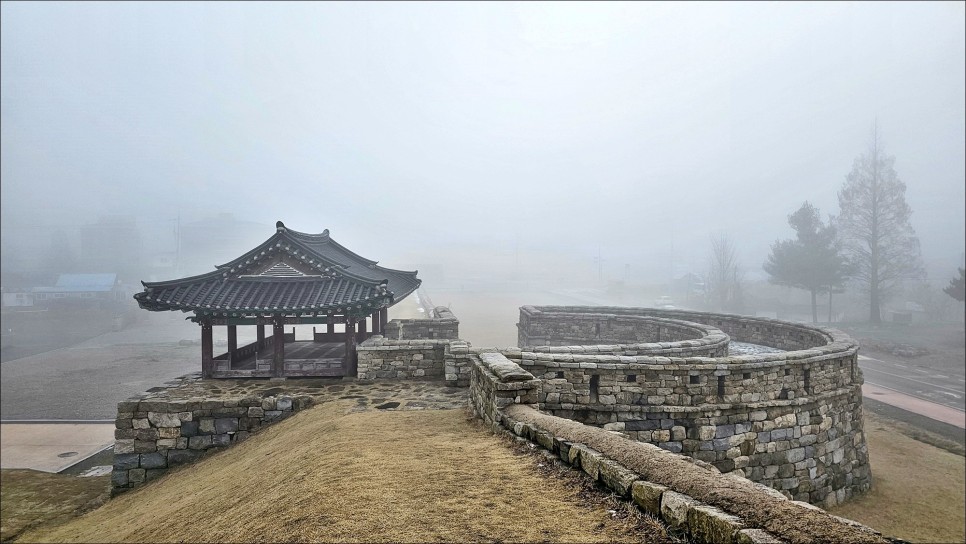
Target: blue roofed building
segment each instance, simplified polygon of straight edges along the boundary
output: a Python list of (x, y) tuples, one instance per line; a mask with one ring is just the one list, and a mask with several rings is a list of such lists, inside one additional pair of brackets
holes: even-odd
[(84, 274), (73, 273), (69, 274), (60, 274), (54, 286), (34, 287), (32, 291), (35, 304), (40, 305), (58, 301), (72, 299), (96, 301), (117, 301), (126, 299), (126, 294), (115, 273), (106, 273)]

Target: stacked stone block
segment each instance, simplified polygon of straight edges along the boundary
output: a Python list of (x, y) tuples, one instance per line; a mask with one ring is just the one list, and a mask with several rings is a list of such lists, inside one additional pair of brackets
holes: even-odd
[(469, 343), (461, 340), (455, 340), (448, 343), (444, 352), (444, 368), (445, 372), (444, 377), (446, 382), (450, 385), (461, 387), (468, 387), (471, 379), (472, 363), (470, 356), (471, 352), (471, 348)]
[(470, 375), (470, 395), (475, 411), (489, 425), (499, 425), (503, 416), (501, 410), (507, 406), (514, 404), (538, 405), (542, 399), (539, 380), (499, 353), (486, 352), (471, 356), (472, 368)]
[[(626, 434), (630, 437), (713, 464), (723, 472), (735, 472), (779, 490), (791, 497), (829, 507), (870, 488), (871, 478), (862, 420), (861, 390), (862, 376), (857, 363), (858, 346), (840, 331), (775, 320), (693, 312), (624, 308), (522, 307), (520, 338), (531, 338), (528, 327), (541, 335), (563, 330), (588, 331), (586, 317), (601, 323), (611, 311), (616, 319), (657, 314), (662, 319), (678, 318), (707, 324), (740, 340), (796, 351), (782, 353), (709, 358), (668, 356), (591, 354), (594, 347), (605, 353), (616, 351), (610, 346), (535, 347), (505, 349), (502, 353), (541, 380), (542, 411)], [(579, 316), (576, 329), (566, 329), (566, 321)], [(675, 343), (661, 343), (670, 350)]]
[[(678, 490), (648, 480), (598, 451), (586, 445), (570, 441), (534, 424), (520, 422), (505, 413), (499, 413), (498, 427), (507, 433), (541, 446), (564, 463), (579, 469), (623, 499), (631, 501), (639, 508), (666, 523), (674, 533), (684, 534), (689, 542), (723, 544), (747, 543), (758, 544), (775, 544), (783, 541), (763, 529), (750, 525), (739, 516), (702, 502)], [(885, 541), (878, 532), (855, 521), (829, 515), (829, 522), (836, 524), (858, 542)], [(788, 498), (778, 494), (771, 488), (759, 484), (750, 487), (750, 494), (782, 500)], [(697, 460), (695, 470), (707, 470), (717, 474), (717, 468)], [(817, 508), (807, 503), (796, 501), (792, 503), (804, 509)], [(473, 395), (483, 393), (478, 389), (470, 389)], [(677, 457), (673, 452), (665, 452), (668, 458)], [(788, 525), (794, 525), (796, 519), (788, 519)], [(479, 400), (473, 397), (474, 404)]]
[(691, 356), (718, 357), (727, 355), (729, 338), (721, 330), (705, 324), (643, 315), (617, 315), (602, 313), (594, 313), (592, 308), (584, 308), (585, 312), (543, 311), (543, 307), (523, 306), (518, 325), (518, 346), (537, 353), (566, 353), (592, 355), (604, 354), (633, 356), (638, 355)]
[[(669, 319), (701, 324), (719, 329), (734, 340), (773, 347), (786, 350), (801, 350), (835, 341), (836, 336), (846, 336), (834, 329), (789, 322), (775, 319), (706, 312), (644, 308), (597, 306), (523, 306), (519, 324), (521, 345), (533, 345), (522, 342), (524, 338), (545, 336), (565, 326), (571, 315), (582, 316), (609, 316), (615, 320), (628, 317), (647, 317)], [(572, 329), (581, 333), (576, 344), (595, 344), (594, 336), (585, 326)], [(592, 317), (591, 324), (600, 317)]]
[(470, 373), (469, 344), (462, 340), (394, 340), (379, 336), (374, 336), (357, 346), (357, 378), (362, 379), (442, 379), (454, 386), (465, 387), (469, 385)]
[(387, 323), (384, 337), (393, 340), (414, 340), (423, 339), (454, 340), (459, 338), (459, 321), (448, 308), (440, 306), (434, 308), (431, 317), (423, 319), (395, 319)]
[(172, 468), (193, 462), (210, 450), (224, 448), (244, 440), (263, 426), (279, 421), (312, 404), (311, 397), (272, 396), (264, 398), (257, 397), (211, 400), (134, 400), (119, 402), (116, 422), (112, 490), (114, 495), (138, 486), (161, 476)]
[(443, 378), (445, 370), (444, 353), (447, 341), (417, 340), (388, 340), (384, 337), (376, 335), (357, 346), (358, 373), (357, 378), (365, 379)]

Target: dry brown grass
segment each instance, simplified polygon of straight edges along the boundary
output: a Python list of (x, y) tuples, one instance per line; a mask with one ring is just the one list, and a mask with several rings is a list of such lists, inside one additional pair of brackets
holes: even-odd
[(108, 499), (110, 487), (109, 476), (91, 477), (82, 478), (74, 476), (46, 473), (30, 470), (11, 469), (0, 471), (0, 541), (6, 542), (28, 528), (37, 525), (63, 522), (77, 516), (81, 512), (96, 507)]
[(873, 490), (866, 495), (831, 510), (834, 514), (861, 522), (887, 534), (911, 541), (929, 543), (966, 541), (966, 478), (966, 460), (962, 457), (902, 435), (892, 427), (892, 422), (865, 411), (865, 426), (873, 478)]
[(93, 512), (55, 528), (32, 531), (21, 538), (25, 541), (141, 542), (280, 541), (362, 541), (373, 542), (454, 541), (546, 541), (555, 542), (666, 541), (662, 533), (643, 534), (628, 530), (622, 519), (598, 505), (581, 502), (580, 489), (539, 473), (531, 459), (516, 454), (460, 410), (346, 413), (350, 403), (330, 403), (300, 413), (203, 462), (174, 471), (155, 482), (117, 498)]

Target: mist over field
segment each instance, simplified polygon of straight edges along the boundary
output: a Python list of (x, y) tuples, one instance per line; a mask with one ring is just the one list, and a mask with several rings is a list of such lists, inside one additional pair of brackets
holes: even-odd
[[(0, 421), (4, 507), (1, 540), (32, 539), (55, 526), (76, 536), (116, 528), (136, 541), (226, 538), (426, 540), (549, 540), (576, 532), (507, 484), (537, 489), (484, 446), (506, 450), (489, 427), (538, 429), (591, 478), (569, 489), (579, 506), (641, 541), (741, 537), (787, 541), (862, 541), (879, 538), (716, 473), (740, 475), (908, 542), (963, 542), (966, 400), (966, 2), (36, 2), (0, 1)], [(597, 478), (626, 496), (633, 475), (633, 499), (647, 511), (677, 491), (710, 506), (673, 531), (612, 495), (598, 503), (588, 492)], [(512, 458), (538, 482), (583, 477), (518, 443)], [(199, 505), (209, 524), (142, 524), (147, 499), (176, 514)], [(230, 444), (222, 454), (63, 525), (104, 500)], [(309, 406), (307, 394), (323, 405), (245, 443), (251, 433)], [(317, 470), (321, 450), (344, 463), (344, 473)], [(224, 488), (178, 484), (210, 471)], [(562, 493), (537, 486), (548, 506), (564, 505)], [(604, 540), (604, 522), (574, 521)], [(515, 511), (516, 534), (493, 504)], [(306, 500), (326, 514), (306, 517)]]
[[(641, 304), (667, 293), (682, 307), (691, 290), (674, 289), (675, 282), (707, 283), (713, 238), (731, 242), (746, 294), (769, 288), (762, 266), (776, 240), (795, 237), (787, 218), (808, 200), (824, 220), (840, 214), (838, 194), (856, 161), (872, 145), (875, 126), (884, 156), (893, 158), (921, 249), (922, 280), (938, 295), (964, 261), (964, 146), (964, 8), (962, 3), (612, 3), (132, 3), (2, 3), (2, 156), (2, 266), (4, 291), (53, 285), (62, 273), (114, 273), (134, 293), (140, 280), (159, 280), (206, 272), (271, 236), (277, 219), (299, 232), (329, 231), (342, 244), (393, 269), (419, 269), (426, 289), (517, 282), (640, 292)], [(893, 297), (900, 310), (914, 296)], [(744, 312), (774, 311), (748, 303)], [(783, 287), (779, 297), (802, 295)]]

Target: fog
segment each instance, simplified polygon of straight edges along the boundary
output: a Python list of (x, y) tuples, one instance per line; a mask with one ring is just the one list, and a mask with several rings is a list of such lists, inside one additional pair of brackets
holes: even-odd
[[(276, 219), (303, 233), (329, 230), (340, 243), (393, 268), (426, 270), (429, 276), (541, 277), (542, 269), (577, 280), (665, 281), (688, 271), (706, 271), (711, 236), (726, 234), (736, 244), (747, 277), (758, 280), (772, 241), (794, 236), (786, 220), (806, 199), (827, 215), (838, 213), (837, 194), (877, 122), (886, 153), (895, 156), (930, 279), (943, 286), (963, 262), (966, 162), (964, 5), (960, 3), (452, 3), (2, 3), (2, 248), (5, 274), (35, 271), (57, 237), (83, 261), (80, 228), (113, 216), (133, 216), (140, 235), (140, 263), (177, 250), (177, 229), (225, 214), (250, 226), (210, 260), (181, 268), (181, 273), (203, 273), (273, 234)], [(131, 274), (144, 280), (160, 274), (145, 267)]]

